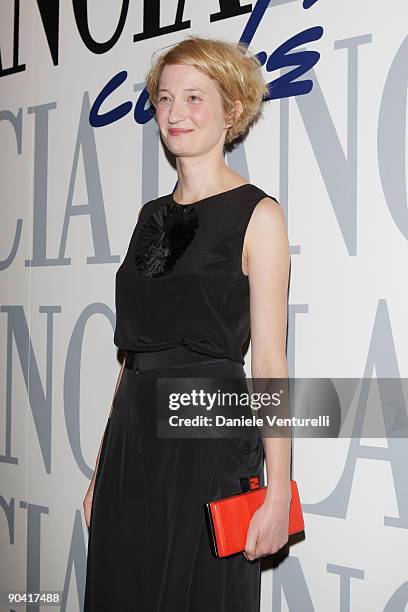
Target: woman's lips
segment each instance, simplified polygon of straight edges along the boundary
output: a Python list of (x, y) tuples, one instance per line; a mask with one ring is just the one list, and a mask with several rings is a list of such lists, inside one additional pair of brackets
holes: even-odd
[(168, 131), (170, 135), (178, 136), (192, 131), (191, 129), (172, 128), (171, 127)]

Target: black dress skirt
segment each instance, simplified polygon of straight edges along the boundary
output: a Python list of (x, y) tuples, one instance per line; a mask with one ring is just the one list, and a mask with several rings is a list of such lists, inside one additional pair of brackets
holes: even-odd
[(182, 346), (146, 354), (130, 352), (114, 402), (112, 413), (106, 425), (94, 490), (89, 532), (84, 612), (258, 612), (260, 604), (260, 558), (249, 561), (240, 553), (219, 559), (213, 553), (204, 503), (217, 498), (241, 492), (241, 478), (258, 474), (260, 485), (264, 486), (262, 439), (258, 431), (247, 438), (165, 438), (157, 436), (156, 385), (158, 377), (219, 378), (246, 378), (243, 366), (239, 362), (203, 355)]

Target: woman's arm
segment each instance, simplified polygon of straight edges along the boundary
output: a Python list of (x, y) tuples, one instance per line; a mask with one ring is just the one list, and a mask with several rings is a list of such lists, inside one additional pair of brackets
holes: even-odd
[(111, 407), (110, 413), (108, 418), (110, 418), (112, 414), (113, 407), (114, 401), (115, 398), (119, 387), (123, 372), (125, 366), (126, 358), (124, 358), (122, 364), (121, 363), (121, 368), (119, 373), (115, 389)]
[[(120, 383), (122, 377), (126, 359), (123, 359), (117, 380), (115, 389), (112, 402), (110, 411), (108, 419), (111, 418), (114, 402)], [(99, 449), (97, 457), (96, 462), (94, 473), (92, 480), (94, 480), (96, 476), (96, 473), (98, 468), (100, 455), (102, 444), (103, 438), (102, 438)]]
[[(83, 502), (86, 524), (89, 529), (94, 487), (99, 464), (100, 455), (103, 441), (103, 436), (99, 448), (98, 452), (94, 471), (87, 491)], [(122, 363), (121, 367), (116, 384), (110, 412), (108, 419), (111, 417), (115, 398), (122, 377), (125, 364), (125, 358)]]
[[(244, 244), (244, 259), (247, 268), (250, 287), (251, 333), (251, 372), (253, 379), (269, 379), (278, 378), (288, 380), (288, 371), (286, 357), (286, 343), (289, 271), (290, 267), (290, 251), (283, 210), (272, 198), (264, 198), (255, 208), (246, 232)], [(290, 478), (291, 436), (286, 433), (286, 437), (263, 437), (267, 476), (267, 490), (263, 510), (263, 526), (255, 519), (253, 527), (257, 526), (257, 533), (253, 530), (249, 532), (248, 547), (249, 555), (254, 554), (256, 545), (256, 555), (269, 554), (279, 549), (288, 539), (287, 528), (289, 506), (291, 497)], [(257, 539), (263, 531), (264, 538)]]

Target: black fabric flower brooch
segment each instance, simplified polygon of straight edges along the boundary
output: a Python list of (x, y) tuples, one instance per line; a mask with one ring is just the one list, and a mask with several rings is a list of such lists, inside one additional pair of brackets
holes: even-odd
[(134, 261), (139, 274), (152, 278), (162, 276), (169, 272), (179, 258), (186, 250), (192, 241), (199, 226), (198, 214), (194, 207), (167, 203), (153, 213), (142, 226), (139, 232), (134, 251)]

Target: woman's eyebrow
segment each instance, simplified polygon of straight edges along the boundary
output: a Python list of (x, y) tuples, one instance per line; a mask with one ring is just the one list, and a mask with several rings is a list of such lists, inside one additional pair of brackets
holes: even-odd
[[(205, 93), (205, 91), (198, 87), (194, 88), (185, 88), (184, 91), (200, 91), (203, 93)], [(165, 88), (159, 88), (158, 90), (159, 92), (166, 91), (170, 93), (171, 93), (169, 89)]]

